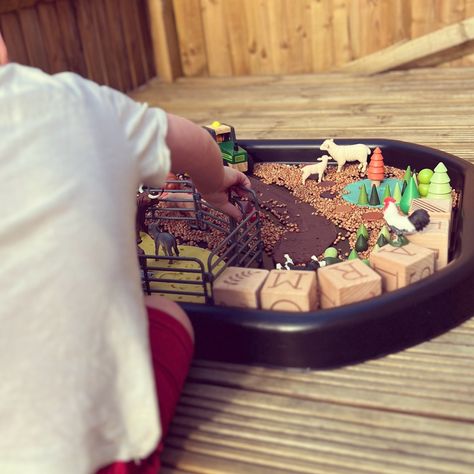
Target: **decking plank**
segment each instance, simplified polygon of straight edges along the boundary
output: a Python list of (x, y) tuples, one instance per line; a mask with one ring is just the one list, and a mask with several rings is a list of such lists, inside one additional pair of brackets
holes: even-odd
[[(410, 349), (363, 363), (334, 370), (302, 371), (229, 364), (199, 360), (195, 361), (180, 401), (163, 456), (166, 474), (303, 473), (333, 473), (338, 474), (363, 472), (390, 473), (472, 473), (474, 467), (474, 318), (449, 332)], [(166, 84), (156, 80), (133, 92), (134, 97), (203, 124), (218, 120), (234, 125), (239, 138), (343, 138), (348, 137), (398, 139), (441, 149), (473, 162), (474, 68), (400, 71), (369, 77), (334, 74), (221, 78), (189, 78)]]

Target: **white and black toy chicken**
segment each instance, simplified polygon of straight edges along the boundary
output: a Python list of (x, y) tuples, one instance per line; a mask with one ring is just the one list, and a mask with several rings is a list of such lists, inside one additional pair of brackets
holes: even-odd
[(411, 214), (407, 216), (400, 214), (398, 209), (395, 203), (395, 199), (391, 197), (384, 198), (383, 216), (388, 226), (390, 231), (396, 235), (396, 242), (400, 245), (404, 245), (408, 241), (403, 237), (407, 234), (412, 234), (422, 230), (430, 223), (430, 217), (427, 211), (423, 209), (417, 209)]

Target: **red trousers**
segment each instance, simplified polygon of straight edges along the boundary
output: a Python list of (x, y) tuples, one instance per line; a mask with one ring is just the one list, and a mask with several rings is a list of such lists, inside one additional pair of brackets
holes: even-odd
[(156, 387), (159, 398), (159, 407), (162, 430), (162, 439), (157, 449), (145, 459), (138, 463), (134, 461), (128, 462), (116, 462), (99, 470), (96, 474), (156, 474), (160, 467), (160, 455), (163, 449), (163, 439), (168, 431), (169, 425), (173, 417), (176, 406), (188, 372), (193, 352), (193, 343), (190, 336), (181, 324), (175, 319), (163, 312), (153, 308), (147, 308), (149, 321), (149, 332)]

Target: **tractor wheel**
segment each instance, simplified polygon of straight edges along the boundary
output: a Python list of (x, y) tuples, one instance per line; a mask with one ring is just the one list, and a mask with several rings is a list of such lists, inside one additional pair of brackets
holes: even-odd
[(247, 167), (248, 166), (246, 173), (245, 171), (245, 174), (249, 175), (253, 175), (254, 167), (254, 161), (253, 157), (249, 154), (248, 155)]

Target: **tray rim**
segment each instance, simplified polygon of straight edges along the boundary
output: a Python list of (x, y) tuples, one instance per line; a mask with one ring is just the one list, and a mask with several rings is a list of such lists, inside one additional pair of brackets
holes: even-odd
[[(200, 326), (208, 327), (200, 337), (209, 337), (209, 325), (216, 324), (225, 328), (227, 333), (232, 333), (232, 326), (238, 332), (247, 330), (258, 338), (258, 333), (264, 333), (297, 338), (299, 334), (317, 333), (321, 334), (347, 329), (352, 325), (359, 327), (382, 322), (382, 318), (398, 313), (412, 310), (416, 307), (418, 311), (423, 311), (422, 306), (441, 293), (455, 289), (464, 282), (474, 280), (474, 165), (456, 156), (443, 151), (417, 144), (396, 140), (370, 139), (336, 139), (339, 144), (363, 143), (371, 147), (378, 146), (383, 150), (406, 150), (431, 156), (435, 167), (438, 161), (444, 161), (448, 168), (453, 167), (456, 185), (460, 192), (460, 201), (457, 211), (457, 229), (461, 229), (460, 235), (456, 235), (457, 243), (454, 259), (444, 268), (427, 278), (403, 288), (360, 302), (329, 309), (320, 309), (312, 312), (298, 313), (273, 312), (268, 310), (221, 307), (188, 303), (182, 304), (197, 329), (198, 338), (200, 334)], [(311, 151), (324, 154), (318, 149), (323, 140), (315, 139), (269, 139), (267, 140), (239, 140), (239, 145), (247, 149), (258, 163), (261, 157), (259, 153), (284, 149)], [(355, 354), (351, 357), (345, 356), (325, 357), (322, 364), (317, 362), (318, 358), (310, 357), (301, 359), (297, 366), (324, 367), (349, 363), (362, 359)], [(474, 312), (474, 298), (467, 314), (458, 314), (448, 318), (454, 325), (472, 316), (469, 311)], [(372, 356), (393, 351), (407, 346), (400, 341), (385, 350), (381, 347), (374, 349)], [(266, 356), (259, 357), (257, 352), (253, 360), (241, 360), (249, 364), (249, 362), (274, 365)], [(241, 357), (234, 358), (229, 354), (222, 354), (222, 359), (215, 353), (217, 360), (240, 361)], [(285, 365), (285, 357), (276, 357), (276, 365)], [(277, 161), (292, 164), (305, 161)], [(289, 357), (289, 366), (294, 366), (293, 357)], [(201, 352), (199, 342), (196, 349), (198, 357)], [(448, 295), (455, 299), (455, 291), (450, 291)], [(202, 355), (213, 354), (213, 351), (205, 350)], [(427, 338), (420, 335), (418, 343)], [(393, 165), (389, 159), (386, 164)]]

